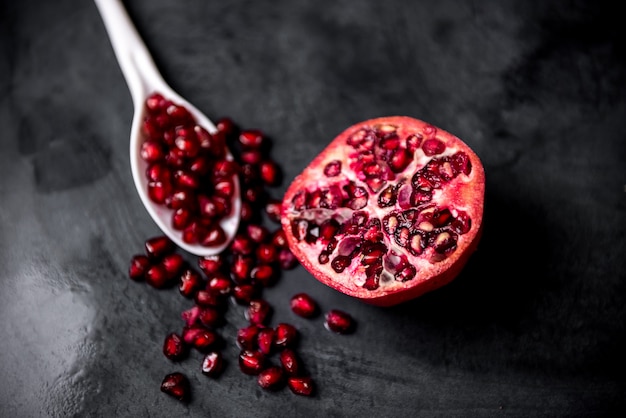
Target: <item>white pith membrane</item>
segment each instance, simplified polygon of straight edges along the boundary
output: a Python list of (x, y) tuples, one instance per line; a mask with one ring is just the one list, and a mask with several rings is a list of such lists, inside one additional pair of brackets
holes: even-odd
[[(463, 197), (463, 188), (471, 183), (473, 174), (469, 157), (451, 141), (443, 137), (437, 138), (437, 129), (426, 124), (421, 133), (387, 124), (362, 127), (339, 144), (332, 143), (324, 154), (325, 159), (308, 170), (306, 177), (310, 182), (293, 197), (287, 215), (295, 238), (301, 246), (307, 246), (306, 253), (319, 258), (310, 260), (318, 269), (331, 276), (343, 275), (346, 282), (368, 290), (390, 290), (420, 279), (420, 271), (437, 271), (437, 264), (452, 255), (471, 228), (471, 211)], [(387, 163), (395, 155), (400, 155), (406, 151), (407, 137), (417, 135), (421, 144), (399, 169), (391, 170)], [(426, 141), (439, 145), (440, 149), (430, 155), (425, 155)], [(355, 187), (367, 191), (367, 200), (355, 196)], [(423, 201), (413, 200), (410, 195), (426, 191)], [(387, 178), (384, 184), (372, 187), (372, 179)], [(331, 172), (337, 162), (342, 162), (341, 171), (337, 174)], [(379, 198), (382, 194), (394, 197), (381, 205)], [(370, 177), (365, 173), (369, 170), (378, 171), (378, 176)], [(362, 217), (368, 217), (359, 227), (352, 226)], [(328, 228), (330, 218), (334, 220), (339, 228)], [(393, 143), (393, 147), (382, 148), (382, 141)], [(425, 180), (424, 173), (434, 175)], [(359, 141), (363, 136), (370, 141)], [(415, 175), (422, 181), (413, 181)]]

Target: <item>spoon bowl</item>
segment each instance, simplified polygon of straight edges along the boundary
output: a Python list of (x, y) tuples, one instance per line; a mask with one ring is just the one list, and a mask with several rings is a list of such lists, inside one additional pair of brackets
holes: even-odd
[[(196, 123), (212, 134), (218, 130), (210, 119), (187, 100), (174, 91), (162, 78), (153, 60), (131, 21), (120, 0), (94, 0), (102, 18), (118, 62), (125, 78), (131, 94), (134, 108), (130, 137), (130, 163), (133, 180), (143, 205), (159, 228), (179, 247), (192, 254), (199, 256), (206, 256), (218, 254), (226, 248), (234, 236), (239, 225), (241, 206), (239, 181), (237, 175), (233, 175), (234, 190), (230, 214), (219, 222), (226, 236), (225, 243), (214, 246), (206, 246), (199, 244), (191, 244), (183, 241), (181, 231), (177, 231), (171, 226), (172, 210), (163, 205), (153, 202), (148, 195), (148, 180), (145, 174), (148, 164), (141, 157), (140, 150), (143, 142), (142, 125), (145, 114), (145, 99), (153, 93), (159, 93), (166, 99), (186, 108), (195, 119)], [(233, 160), (232, 154), (226, 148), (226, 159)]]

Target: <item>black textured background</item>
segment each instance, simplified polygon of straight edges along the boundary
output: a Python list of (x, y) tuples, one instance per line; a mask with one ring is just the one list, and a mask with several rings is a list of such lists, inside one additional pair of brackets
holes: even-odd
[[(353, 123), (372, 117), (399, 114), (422, 118), (463, 138), (484, 161), (487, 180), (485, 232), (479, 249), (456, 282), (414, 301), (389, 309), (370, 307), (324, 287), (301, 268), (288, 272), (266, 296), (276, 307), (275, 319), (294, 322), (304, 334), (300, 351), (319, 388), (316, 398), (297, 397), (287, 390), (268, 394), (236, 369), (234, 343), (224, 349), (230, 366), (217, 382), (200, 375), (198, 355), (177, 366), (161, 356), (161, 344), (166, 333), (180, 328), (179, 312), (190, 304), (173, 291), (156, 291), (126, 278), (130, 256), (142, 250), (143, 240), (159, 232), (141, 204), (130, 177), (128, 137), (133, 109), (130, 96), (95, 5), (86, 0), (2, 1), (0, 5), (0, 409), (1, 417), (142, 417), (201, 416), (226, 417), (327, 416), (557, 417), (618, 416), (626, 412), (626, 288), (624, 211), (626, 207), (626, 55), (622, 14), (608, 1), (430, 1), (278, 0), (274, 1), (126, 0), (126, 7), (169, 85), (214, 119), (227, 114), (244, 127), (261, 129), (275, 141), (272, 156), (283, 164), (287, 180), (295, 176), (335, 135)], [(316, 296), (323, 308), (341, 307), (358, 318), (358, 330), (351, 336), (338, 336), (325, 331), (321, 319), (301, 320), (290, 313), (285, 301), (298, 290)], [(185, 406), (159, 392), (162, 376), (177, 369), (187, 374), (193, 386), (193, 401)], [(228, 341), (245, 321), (240, 309), (232, 308), (222, 333)], [(279, 198), (288, 182), (272, 191)]]

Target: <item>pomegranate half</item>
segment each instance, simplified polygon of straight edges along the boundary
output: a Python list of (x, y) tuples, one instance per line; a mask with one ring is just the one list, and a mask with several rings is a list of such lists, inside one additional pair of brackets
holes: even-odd
[(426, 122), (405, 116), (393, 116), (368, 120), (351, 126), (334, 139), (293, 181), (284, 195), (281, 211), (281, 223), (291, 250), (306, 269), (319, 281), (341, 292), (377, 306), (391, 306), (414, 298), (447, 284), (457, 276), (477, 246), (481, 235), (485, 185), (484, 169), (477, 155), (459, 138)]

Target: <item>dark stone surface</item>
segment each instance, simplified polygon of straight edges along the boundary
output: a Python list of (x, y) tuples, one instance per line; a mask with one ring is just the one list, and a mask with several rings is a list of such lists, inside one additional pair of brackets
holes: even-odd
[[(130, 177), (127, 145), (133, 104), (94, 3), (80, 0), (40, 1), (0, 2), (0, 319), (0, 415), (4, 417), (337, 416), (479, 416), (617, 416), (626, 413), (626, 270), (625, 266), (626, 152), (626, 77), (623, 15), (608, 2), (588, 1), (313, 1), (125, 1), (128, 10), (168, 83), (213, 118), (229, 115), (244, 127), (261, 129), (274, 139), (273, 157), (284, 164), (286, 179), (292, 178), (340, 131), (359, 120), (398, 113), (424, 119), (463, 138), (483, 158), (487, 179), (485, 234), (479, 249), (455, 283), (414, 301), (389, 309), (366, 306), (319, 284), (302, 267), (287, 273), (266, 296), (276, 307), (275, 319), (291, 321), (303, 331), (301, 355), (319, 387), (316, 398), (296, 397), (287, 390), (269, 394), (237, 370), (235, 344), (225, 346), (228, 367), (217, 381), (200, 375), (198, 355), (180, 364), (169, 363), (160, 352), (165, 334), (180, 328), (179, 312), (190, 305), (174, 291), (156, 291), (126, 278), (130, 255), (142, 251), (143, 240), (159, 232), (141, 204)], [(355, 334), (340, 337), (325, 330), (321, 318), (301, 321), (288, 311), (286, 299), (301, 289), (316, 297), (324, 309), (340, 307), (354, 315), (359, 325)], [(161, 378), (174, 370), (188, 374), (194, 390), (192, 402), (185, 406), (159, 392)], [(222, 335), (232, 342), (236, 328), (246, 323), (240, 309), (232, 308)], [(272, 191), (279, 198), (286, 183)]]

